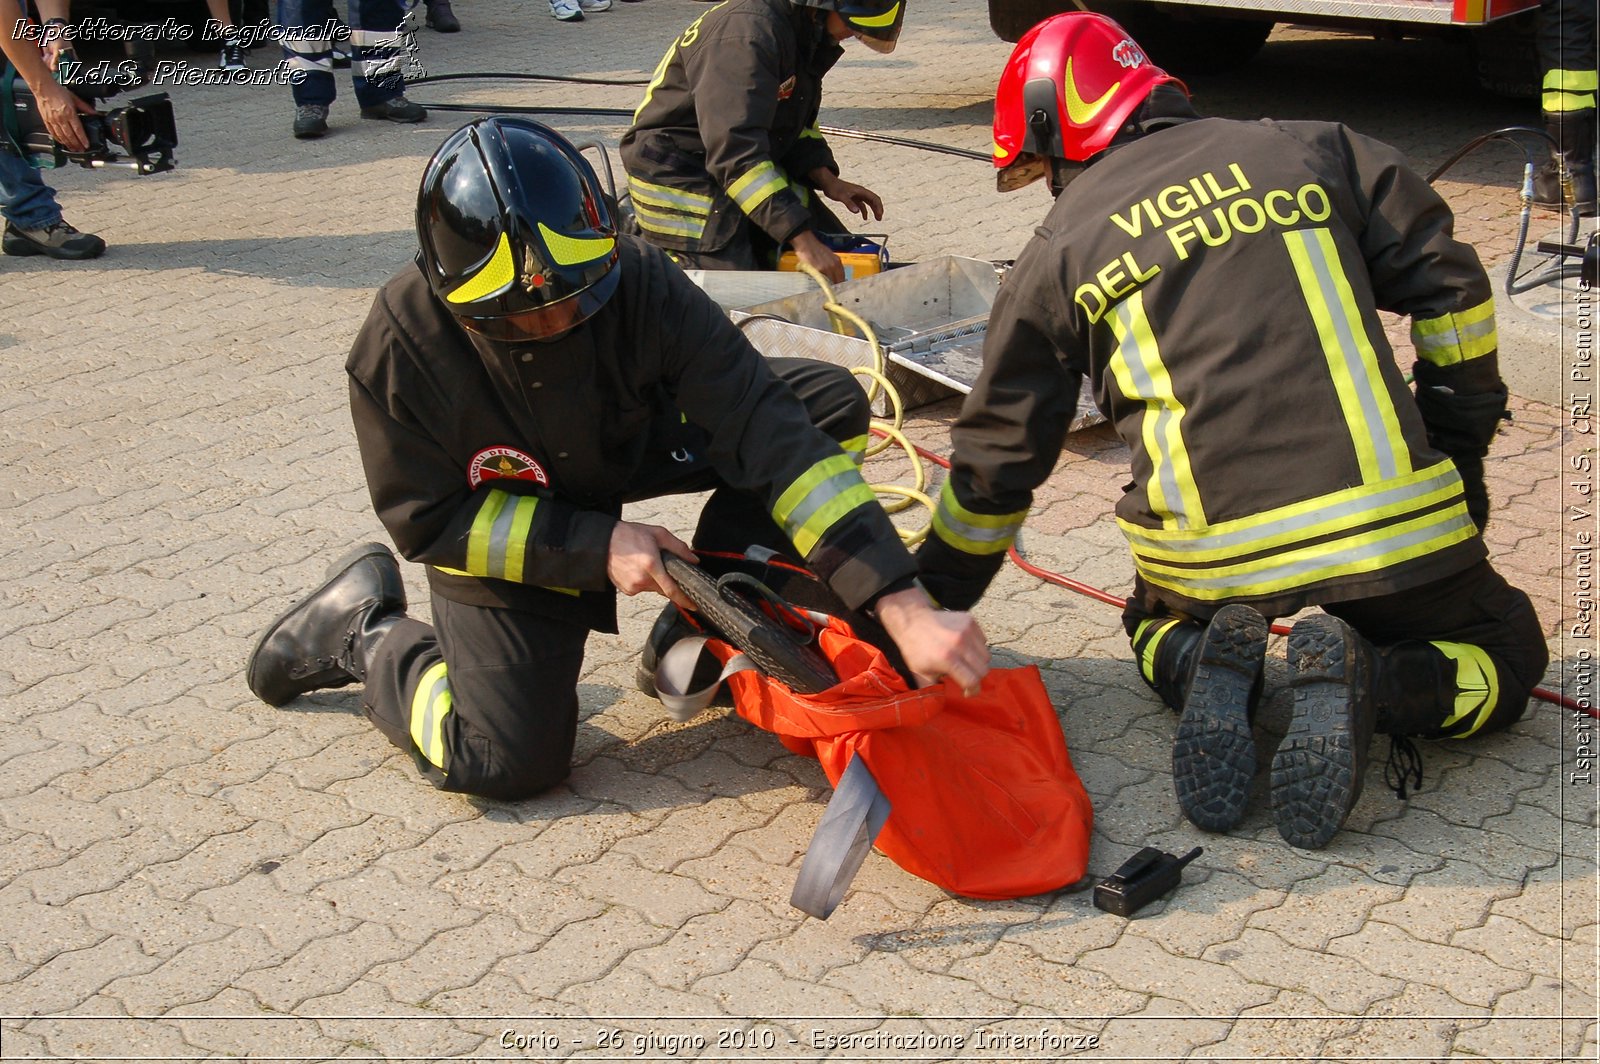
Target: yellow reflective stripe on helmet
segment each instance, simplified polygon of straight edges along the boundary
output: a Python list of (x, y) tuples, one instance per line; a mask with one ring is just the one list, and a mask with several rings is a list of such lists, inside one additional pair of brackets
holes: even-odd
[(1150, 508), (1166, 525), (1187, 528), (1205, 525), (1206, 519), (1181, 430), (1186, 409), (1177, 398), (1142, 303), (1142, 292), (1137, 292), (1115, 308), (1109, 322), (1118, 343), (1108, 365), (1125, 397), (1145, 403), (1140, 432), (1153, 469), (1147, 485)]
[(1134, 552), (1135, 566), (1146, 581), (1200, 601), (1214, 601), (1228, 598), (1282, 593), (1310, 586), (1326, 580), (1379, 571), (1473, 538), (1478, 530), (1461, 501), (1445, 509), (1336, 540), (1314, 544), (1231, 565), (1180, 567), (1153, 562)]
[(1173, 627), (1181, 623), (1181, 618), (1152, 618), (1140, 622), (1136, 627), (1131, 643), (1138, 654), (1141, 672), (1146, 681), (1153, 685), (1157, 683), (1155, 672), (1155, 659), (1159, 646)]
[(878, 15), (844, 15), (845, 21), (852, 25), (870, 29), (885, 28), (892, 25), (898, 16), (902, 4), (898, 0), (885, 12)]
[[(1453, 738), (1464, 738), (1473, 734), (1487, 722), (1499, 703), (1498, 673), (1492, 658), (1482, 648), (1468, 644), (1435, 641), (1430, 644), (1456, 663), (1454, 712), (1442, 723), (1441, 728)], [(1451, 731), (1452, 727), (1470, 718), (1472, 723), (1463, 731)]]
[(1358, 485), (1255, 514), (1189, 530), (1150, 529), (1117, 519), (1135, 554), (1151, 560), (1187, 563), (1227, 561), (1299, 544), (1355, 528), (1392, 520), (1463, 499), (1462, 481), (1453, 463), (1447, 459), (1421, 470), (1377, 485)]
[(1010, 547), (1027, 516), (1028, 510), (996, 515), (976, 513), (963, 507), (955, 496), (952, 482), (947, 479), (942, 486), (932, 519), (932, 531), (945, 543), (968, 554), (983, 556), (1002, 553)]
[(468, 536), (467, 551), (467, 570), (470, 575), (521, 582), (525, 564), (528, 534), (539, 502), (538, 497), (512, 494), (490, 489), (475, 518)]
[(876, 496), (862, 479), (858, 468), (848, 455), (842, 453), (820, 460), (794, 481), (779, 497), (772, 510), (773, 516), (803, 556), (807, 555), (838, 521), (862, 505), (876, 503)]
[(453, 697), (448, 683), (446, 662), (440, 661), (426, 670), (420, 680), (412, 698), (410, 716), (410, 734), (416, 748), (429, 763), (442, 770), (446, 768), (447, 750), (444, 738), (445, 719), (453, 709)]
[(772, 161), (764, 161), (751, 168), (735, 180), (727, 189), (728, 195), (741, 210), (748, 215), (773, 195), (790, 185), (783, 173)]
[(1411, 337), (1419, 357), (1430, 363), (1440, 366), (1454, 365), (1494, 352), (1498, 345), (1493, 298), (1463, 311), (1446, 314), (1436, 318), (1416, 320), (1412, 324)]
[(556, 263), (561, 266), (573, 266), (595, 261), (610, 255), (616, 246), (616, 239), (608, 237), (576, 237), (551, 230), (542, 221), (537, 223), (538, 230)]
[(516, 273), (512, 254), (507, 236), (502, 232), (495, 250), (484, 265), (446, 297), (447, 301), (458, 304), (472, 302), (497, 295), (507, 289), (515, 279)]
[(864, 463), (870, 443), (870, 437), (867, 433), (863, 435), (840, 441), (840, 447), (858, 468)]
[(1376, 353), (1364, 327), (1362, 317), (1330, 231), (1325, 228), (1287, 232), (1283, 236), (1308, 307), (1314, 320), (1364, 481), (1369, 483), (1412, 472), (1411, 460), (1391, 398), (1382, 384)]

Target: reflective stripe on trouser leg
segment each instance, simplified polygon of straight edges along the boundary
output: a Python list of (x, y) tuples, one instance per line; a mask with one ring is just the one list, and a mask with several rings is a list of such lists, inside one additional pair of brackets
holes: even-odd
[(1435, 641), (1430, 645), (1455, 663), (1454, 703), (1439, 727), (1441, 737), (1464, 738), (1477, 732), (1487, 723), (1500, 703), (1500, 683), (1498, 669), (1489, 654), (1481, 648), (1469, 644)]
[(349, 0), (349, 24), (352, 30), (351, 45), (353, 84), (359, 104), (364, 107), (377, 106), (404, 93), (403, 61), (400, 54), (403, 36), (399, 29), (406, 13), (406, 4), (400, 0)]
[(413, 693), (410, 712), (410, 736), (419, 755), (443, 773), (448, 774), (447, 751), (445, 740), (445, 723), (453, 707), (453, 701), (447, 677), (447, 664), (441, 660), (430, 667), (423, 675)]
[(1141, 677), (1162, 699), (1169, 707), (1177, 711), (1182, 711), (1188, 676), (1187, 659), (1193, 656), (1188, 652), (1197, 645), (1205, 630), (1198, 622), (1171, 617), (1150, 618), (1138, 623), (1131, 638), (1132, 647), (1137, 656)]
[(282, 53), (289, 70), (304, 75), (290, 85), (295, 106), (330, 105), (336, 97), (336, 88), (332, 72), (332, 41), (321, 34), (334, 12), (331, 0), (280, 0), (277, 13), (278, 23), (283, 28)]

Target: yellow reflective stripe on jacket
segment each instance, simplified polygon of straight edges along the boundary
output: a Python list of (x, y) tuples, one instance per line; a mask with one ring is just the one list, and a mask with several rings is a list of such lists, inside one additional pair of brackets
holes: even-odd
[(1372, 483), (1412, 472), (1411, 460), (1390, 395), (1383, 385), (1375, 351), (1363, 325), (1361, 314), (1330, 231), (1326, 227), (1285, 233), (1284, 239), (1308, 307), (1312, 314), (1365, 483)]
[(780, 496), (772, 510), (775, 519), (803, 555), (807, 555), (838, 521), (862, 505), (876, 503), (876, 496), (861, 478), (858, 468), (848, 455), (842, 453), (819, 461), (794, 481)]
[(1596, 108), (1596, 91), (1600, 89), (1600, 78), (1595, 70), (1572, 70), (1554, 68), (1544, 73), (1541, 107), (1544, 113), (1557, 114)]
[(1307, 587), (1326, 580), (1379, 571), (1473, 538), (1478, 530), (1461, 501), (1447, 508), (1404, 521), (1333, 540), (1230, 565), (1195, 567), (1175, 567), (1146, 561), (1135, 552), (1135, 566), (1147, 582), (1201, 601), (1283, 593)]
[(630, 176), (628, 181), (631, 201), (641, 227), (647, 231), (663, 235), (698, 239), (703, 236), (711, 208), (712, 197), (648, 182)]
[(742, 174), (728, 186), (727, 194), (744, 213), (749, 214), (773, 195), (787, 187), (789, 183), (781, 170), (772, 161), (764, 161)]
[[(1456, 663), (1454, 712), (1442, 723), (1441, 728), (1455, 738), (1464, 738), (1479, 730), (1488, 720), (1498, 705), (1499, 695), (1498, 673), (1492, 658), (1481, 648), (1474, 645), (1436, 641), (1431, 644)], [(1452, 727), (1468, 719), (1472, 721), (1464, 731), (1453, 731)]]
[(945, 543), (968, 554), (979, 555), (990, 555), (1006, 551), (1012, 544), (1027, 515), (1027, 510), (998, 515), (980, 514), (963, 507), (956, 498), (951, 481), (947, 479), (941, 489), (940, 496), (932, 518), (932, 531)]
[(444, 724), (453, 707), (453, 697), (448, 683), (446, 662), (440, 661), (425, 671), (413, 694), (410, 716), (410, 734), (417, 749), (429, 763), (442, 770), (446, 768), (447, 753), (444, 738)]
[(1248, 516), (1189, 530), (1151, 529), (1117, 519), (1137, 558), (1184, 563), (1225, 562), (1300, 544), (1354, 528), (1398, 519), (1463, 498), (1462, 482), (1454, 464), (1448, 458), (1432, 466), (1378, 485), (1358, 485)]
[(840, 442), (840, 447), (856, 466), (860, 466), (864, 463), (870, 443), (870, 435), (864, 434)]
[[(476, 574), (461, 570), (438, 565), (432, 567), (442, 573), (457, 577), (480, 578), (480, 574)], [(578, 589), (543, 585), (527, 585), (539, 587), (544, 590), (576, 597), (582, 594)]]
[(1164, 524), (1181, 528), (1204, 526), (1205, 516), (1182, 434), (1182, 420), (1187, 410), (1178, 399), (1142, 303), (1142, 292), (1137, 292), (1115, 308), (1109, 322), (1119, 344), (1107, 363), (1125, 397), (1145, 402), (1146, 408), (1141, 419), (1141, 434), (1152, 469), (1147, 488), (1151, 512), (1161, 517)]
[(1440, 366), (1454, 365), (1494, 352), (1498, 345), (1493, 298), (1463, 311), (1446, 314), (1436, 318), (1416, 320), (1412, 324), (1411, 337), (1419, 357), (1430, 363)]
[(526, 558), (527, 538), (539, 501), (535, 496), (513, 495), (497, 490), (490, 490), (473, 521), (467, 544), (467, 572), (474, 576), (489, 577), (521, 582)]

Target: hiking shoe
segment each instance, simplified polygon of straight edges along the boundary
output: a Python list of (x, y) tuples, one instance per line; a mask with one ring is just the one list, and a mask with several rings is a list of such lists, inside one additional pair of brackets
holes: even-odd
[(1314, 615), (1298, 621), (1287, 640), (1294, 709), (1287, 733), (1274, 756), (1271, 773), (1271, 800), (1278, 831), (1292, 846), (1320, 850), (1339, 832), (1361, 793), (1376, 716), (1372, 691), (1373, 659), (1366, 642), (1344, 622), (1329, 615)]
[(461, 30), (461, 24), (453, 12), (450, 0), (428, 0), (427, 5), (426, 24), (437, 32), (446, 33), (455, 33)]
[(320, 137), (328, 131), (327, 117), (330, 109), (325, 105), (303, 105), (296, 108), (292, 129), (293, 136), (299, 139), (308, 139)]
[(23, 228), (7, 220), (0, 246), (4, 254), (15, 256), (32, 256), (39, 255), (62, 260), (84, 260), (98, 257), (106, 250), (105, 242), (98, 236), (81, 232), (62, 218), (48, 225), (36, 228)]
[[(717, 634), (697, 627), (686, 619), (675, 604), (668, 602), (653, 625), (641, 650), (635, 676), (636, 688), (650, 697), (659, 698), (655, 682), (656, 666), (670, 648), (685, 637), (702, 634)], [(708, 652), (699, 659), (688, 687), (689, 692), (699, 691), (710, 685), (721, 671), (721, 663)], [(718, 690), (711, 704), (717, 706), (732, 706), (732, 694), (725, 685)]]
[(559, 21), (568, 22), (583, 21), (583, 13), (577, 0), (550, 0), (551, 15)]
[(581, 10), (586, 13), (602, 12), (610, 9), (612, 5), (612, 0), (578, 0)]
[(1173, 778), (1176, 797), (1186, 817), (1198, 827), (1210, 831), (1229, 831), (1242, 818), (1256, 771), (1256, 754), (1249, 709), (1260, 684), (1269, 628), (1265, 617), (1249, 606), (1234, 603), (1216, 612), (1202, 637), (1173, 746)]
[(400, 123), (415, 123), (423, 121), (427, 115), (426, 110), (421, 106), (408, 100), (404, 95), (399, 95), (380, 104), (369, 107), (365, 106), (360, 109), (361, 117), (367, 119), (385, 120)]
[(224, 43), (220, 53), (219, 68), (225, 71), (245, 71), (247, 67), (242, 49), (236, 42)]

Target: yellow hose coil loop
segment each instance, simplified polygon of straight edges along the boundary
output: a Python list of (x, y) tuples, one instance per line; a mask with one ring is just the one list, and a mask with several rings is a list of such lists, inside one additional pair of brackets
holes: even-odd
[[(903, 401), (887, 375), (887, 362), (884, 349), (871, 326), (863, 317), (838, 303), (828, 279), (809, 264), (801, 263), (798, 268), (818, 285), (824, 296), (824, 310), (828, 313), (835, 332), (848, 337), (846, 326), (852, 326), (869, 345), (873, 353), (873, 367), (852, 367), (850, 372), (867, 380), (868, 403), (876, 401), (880, 389), (887, 399), (893, 416), (889, 422), (873, 417), (868, 427), (882, 437), (880, 442), (870, 445), (864, 454), (864, 460), (880, 453), (897, 444), (910, 461), (913, 473), (913, 486), (867, 482), (876, 495), (900, 496), (899, 500), (889, 503), (879, 502), (888, 514), (895, 514), (920, 504), (931, 514), (935, 504), (926, 493), (926, 470), (915, 447), (903, 432), (904, 418)], [(920, 543), (928, 534), (931, 525), (925, 524), (914, 530), (898, 529), (901, 539), (909, 547)]]

